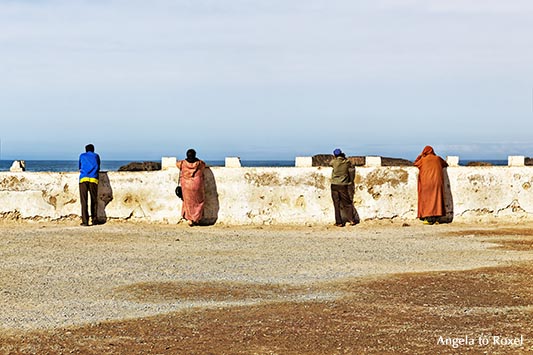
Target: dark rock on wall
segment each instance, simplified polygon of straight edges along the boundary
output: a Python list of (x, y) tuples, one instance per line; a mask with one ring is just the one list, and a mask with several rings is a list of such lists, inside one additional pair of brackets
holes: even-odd
[(123, 166), (122, 166), (117, 170), (119, 171), (154, 171), (161, 170), (161, 163), (159, 162), (132, 162), (128, 164)]
[(409, 161), (410, 160), (400, 158), (382, 157), (382, 166), (413, 166), (413, 162)]
[(533, 158), (531, 157), (526, 157), (525, 160), (525, 165), (528, 166), (533, 166)]
[[(314, 155), (312, 158), (312, 166), (321, 167), (325, 167), (330, 166), (330, 162), (335, 157), (331, 154), (317, 154), (319, 155)], [(350, 157), (347, 157), (351, 162), (354, 166), (363, 166), (365, 163), (365, 157), (359, 156), (354, 156)]]
[[(382, 161), (382, 166), (413, 166), (413, 163), (410, 161), (405, 159), (399, 158), (381, 157)], [(319, 154), (312, 157), (312, 166), (329, 166), (330, 161), (335, 157), (331, 154)], [(351, 162), (355, 166), (365, 166), (365, 156), (351, 156), (347, 157)]]
[(353, 166), (364, 166), (366, 160), (364, 156), (349, 156), (351, 157), (346, 157), (349, 159)]
[(312, 166), (316, 167), (323, 166), (329, 166), (329, 162), (333, 159), (333, 155), (329, 154), (317, 154), (319, 155), (314, 155), (312, 158)]
[(493, 164), (489, 162), (473, 161), (466, 163), (466, 166), (493, 166)]

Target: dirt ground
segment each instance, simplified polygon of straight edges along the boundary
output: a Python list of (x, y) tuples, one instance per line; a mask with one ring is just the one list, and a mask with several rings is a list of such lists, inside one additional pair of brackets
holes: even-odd
[[(353, 354), (525, 354), (533, 351), (533, 224), (503, 225), (496, 224), (423, 226), (416, 223), (365, 222), (355, 227), (235, 227), (221, 226), (190, 228), (179, 226), (114, 223), (82, 229), (72, 223), (0, 223), (0, 311), (0, 354)], [(69, 316), (64, 321), (57, 317), (63, 313)], [(24, 274), (39, 275), (39, 281)], [(99, 261), (107, 266), (106, 274)]]

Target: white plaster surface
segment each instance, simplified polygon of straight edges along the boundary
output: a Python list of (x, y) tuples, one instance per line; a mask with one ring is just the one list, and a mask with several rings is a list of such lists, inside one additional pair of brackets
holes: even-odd
[(25, 161), (23, 160), (14, 160), (10, 168), (10, 171), (13, 172), (20, 172), (25, 171)]
[(177, 158), (175, 157), (162, 157), (161, 162), (161, 169), (164, 170), (173, 169), (177, 169), (176, 162), (177, 164)]
[(455, 167), (459, 166), (459, 156), (447, 156), (446, 161), (449, 166), (451, 166)]
[(226, 157), (225, 160), (225, 167), (236, 168), (240, 168), (241, 166), (241, 162), (239, 157)]
[(366, 157), (365, 158), (365, 166), (370, 167), (378, 167), (382, 165), (382, 161), (381, 157), (377, 156), (368, 156)]
[(525, 166), (525, 156), (509, 156), (508, 159), (508, 166), (512, 166), (516, 167)]
[[(208, 222), (239, 225), (252, 224), (330, 224), (334, 219), (333, 207), (330, 195), (330, 180), (331, 168), (318, 167), (304, 168), (239, 168), (212, 167), (205, 170), (206, 190), (205, 218)], [(450, 220), (469, 221), (501, 220), (518, 222), (533, 219), (533, 167), (450, 167), (445, 170), (447, 191), (446, 206)], [(99, 218), (128, 219), (143, 221), (176, 223), (180, 220), (181, 202), (174, 194), (179, 171), (176, 169), (152, 172), (110, 172), (101, 174), (99, 192)], [(45, 219), (58, 219), (66, 217), (79, 216), (80, 211), (77, 173), (0, 172), (0, 218)], [(417, 183), (418, 169), (414, 167), (360, 167), (356, 169), (354, 203), (360, 219), (415, 219), (417, 208)]]
[(295, 160), (295, 167), (312, 167), (312, 157), (296, 157)]

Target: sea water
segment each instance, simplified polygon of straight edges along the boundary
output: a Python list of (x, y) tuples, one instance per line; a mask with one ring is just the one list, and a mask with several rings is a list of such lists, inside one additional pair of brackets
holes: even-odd
[[(35, 172), (78, 172), (78, 160), (26, 160), (26, 171)], [(295, 160), (243, 160), (240, 164), (244, 167), (291, 167), (295, 165)], [(121, 167), (133, 161), (131, 160), (102, 160), (101, 165), (101, 171), (117, 171)], [(464, 166), (473, 161), (490, 163), (495, 166), (506, 166), (509, 162), (506, 160), (461, 160), (460, 165)], [(0, 160), (0, 171), (9, 171), (10, 168), (13, 162), (12, 160)], [(207, 166), (216, 167), (224, 166), (225, 162), (222, 160), (206, 160)]]
[[(78, 160), (25, 160), (26, 166), (26, 171), (33, 172), (78, 172)], [(244, 167), (290, 167), (295, 165), (294, 160), (243, 160), (240, 164)], [(101, 171), (117, 171), (120, 167), (132, 162), (132, 160), (101, 160)], [(9, 171), (10, 168), (13, 162), (12, 160), (0, 160), (0, 171)], [(206, 160), (207, 166), (216, 167), (224, 166), (225, 162), (222, 160)], [(138, 160), (138, 162), (142, 162), (144, 160)]]

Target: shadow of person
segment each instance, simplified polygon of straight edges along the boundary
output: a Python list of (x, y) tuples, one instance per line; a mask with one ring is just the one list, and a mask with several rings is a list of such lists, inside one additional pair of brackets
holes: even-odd
[(441, 217), (438, 219), (439, 223), (452, 223), (454, 216), (454, 209), (453, 196), (451, 190), (451, 186), (447, 170), (446, 168), (443, 169), (444, 189), (444, 202), (446, 215)]
[(106, 207), (113, 199), (113, 192), (107, 172), (99, 172), (98, 194), (97, 215), (97, 220), (98, 224), (103, 224), (107, 222)]
[(208, 166), (204, 170), (204, 180), (205, 196), (204, 209), (203, 216), (199, 223), (199, 224), (203, 226), (214, 225), (218, 219), (218, 215), (220, 207), (219, 203), (217, 187), (216, 182), (214, 175), (212, 171)]

